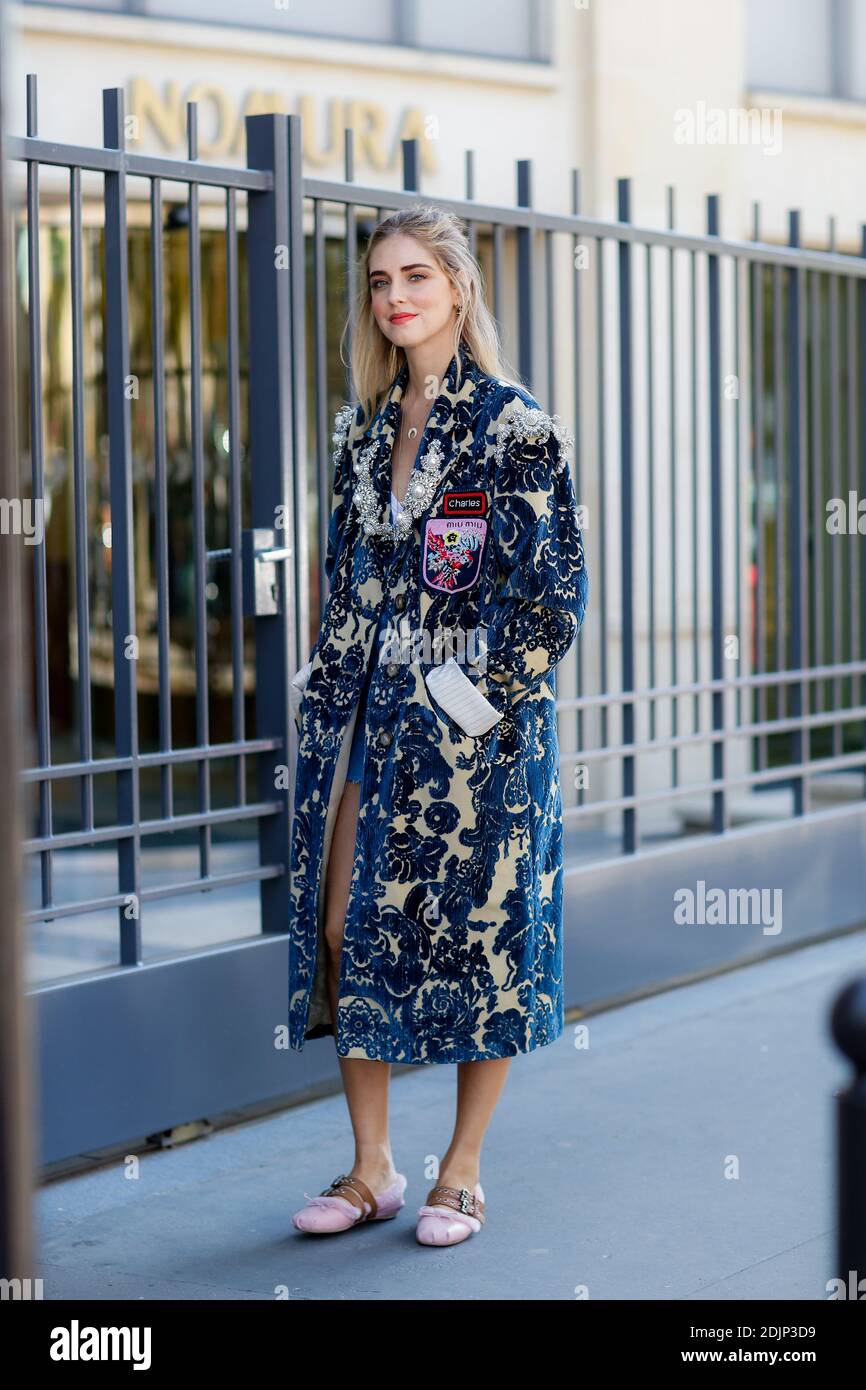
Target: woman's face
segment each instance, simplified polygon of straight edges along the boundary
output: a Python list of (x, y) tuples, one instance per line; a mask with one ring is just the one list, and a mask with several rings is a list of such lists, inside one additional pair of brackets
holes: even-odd
[(453, 329), (456, 293), (452, 284), (427, 248), (406, 233), (398, 233), (385, 238), (376, 248), (371, 258), (369, 284), (373, 311), (383, 335), (398, 347), (409, 348), (418, 346), (441, 333), (450, 335)]

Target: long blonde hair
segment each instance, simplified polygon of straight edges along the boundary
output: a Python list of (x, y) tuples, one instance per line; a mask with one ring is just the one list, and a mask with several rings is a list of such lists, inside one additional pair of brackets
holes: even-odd
[[(351, 364), (355, 392), (364, 409), (363, 428), (375, 415), (387, 389), (407, 359), (403, 349), (392, 344), (381, 331), (373, 313), (369, 276), (370, 264), (378, 246), (387, 237), (401, 232), (414, 238), (429, 251), (458, 292), (462, 312), (454, 317), (453, 357), (463, 342), (482, 371), (517, 385), (524, 384), (515, 377), (503, 352), (496, 322), (485, 301), (482, 269), (471, 252), (463, 223), (456, 215), (431, 204), (420, 203), (398, 210), (377, 225), (370, 238), (359, 267)], [(344, 349), (349, 330), (348, 320), (340, 340), (341, 359), (345, 362)]]

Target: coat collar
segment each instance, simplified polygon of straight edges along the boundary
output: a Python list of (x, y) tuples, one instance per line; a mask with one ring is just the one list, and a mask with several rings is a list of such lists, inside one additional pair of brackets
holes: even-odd
[[(423, 514), (431, 510), (441, 491), (444, 481), (463, 449), (473, 441), (474, 401), (479, 384), (486, 378), (464, 342), (449, 363), (440, 393), (435, 400), (423, 432), (410, 485), (434, 442), (438, 442), (438, 469), (434, 491)], [(360, 441), (360, 447), (367, 458), (380, 521), (391, 519), (391, 458), (399, 430), (400, 404), (408, 379), (408, 365), (404, 360), (369, 428)]]

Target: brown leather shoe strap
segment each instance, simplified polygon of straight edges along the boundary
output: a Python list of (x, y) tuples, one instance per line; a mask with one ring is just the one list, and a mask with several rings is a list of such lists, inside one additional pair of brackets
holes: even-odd
[[(368, 1186), (359, 1178), (354, 1176), (340, 1175), (332, 1183), (321, 1195), (334, 1195), (343, 1196), (361, 1209), (361, 1220), (371, 1219), (377, 1215), (377, 1203), (374, 1195)], [(366, 1212), (363, 1206), (363, 1202), (370, 1204), (370, 1211)], [(359, 1196), (361, 1201), (356, 1200)]]
[(466, 1188), (457, 1189), (449, 1186), (440, 1185), (432, 1188), (429, 1193), (426, 1200), (428, 1205), (446, 1206), (465, 1214), (475, 1217), (483, 1223), (484, 1219), (484, 1203)]

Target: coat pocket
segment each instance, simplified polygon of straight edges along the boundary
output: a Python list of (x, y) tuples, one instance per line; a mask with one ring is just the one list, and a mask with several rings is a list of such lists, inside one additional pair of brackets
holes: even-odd
[(425, 683), (429, 692), (449, 717), (469, 737), (478, 737), (486, 733), (502, 718), (502, 714), (486, 699), (462, 670), (453, 656), (443, 663), (433, 667), (425, 677)]

